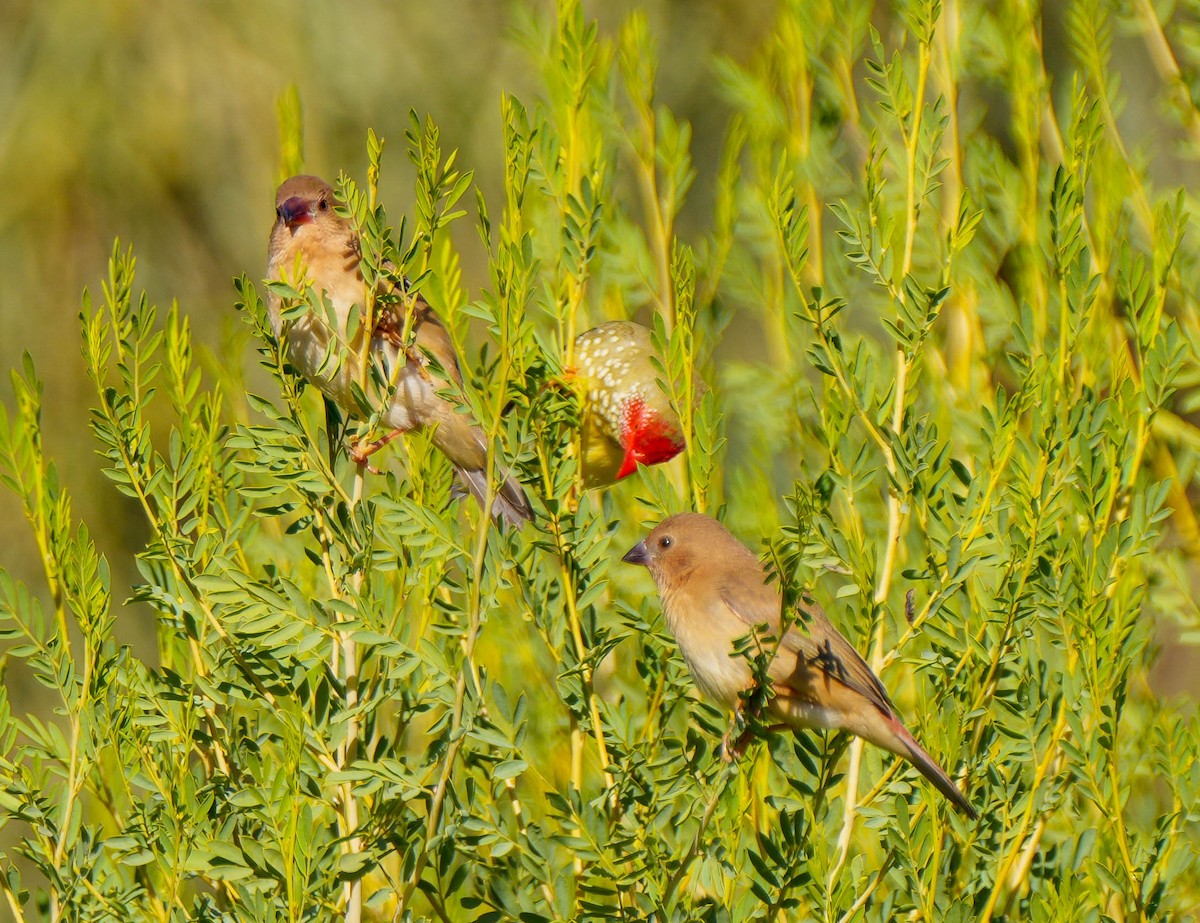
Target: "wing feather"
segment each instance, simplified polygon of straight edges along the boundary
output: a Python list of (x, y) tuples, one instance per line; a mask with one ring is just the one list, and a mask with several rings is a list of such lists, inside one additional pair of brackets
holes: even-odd
[[(821, 607), (807, 597), (800, 606), (801, 611), (783, 634), (777, 655), (769, 670), (772, 679), (787, 686), (792, 679), (796, 689), (807, 687), (812, 681), (811, 671), (816, 668), (828, 679), (833, 680), (865, 697), (887, 715), (894, 715), (894, 709), (886, 690), (865, 661), (832, 624)], [(754, 581), (752, 586), (730, 582), (721, 587), (721, 599), (749, 628), (765, 624), (772, 634), (778, 635), (781, 622), (781, 598), (772, 586)]]

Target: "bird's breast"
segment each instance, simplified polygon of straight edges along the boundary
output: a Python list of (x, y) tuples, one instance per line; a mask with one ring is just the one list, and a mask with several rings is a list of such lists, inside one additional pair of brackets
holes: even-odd
[(718, 600), (698, 599), (687, 593), (664, 594), (664, 610), (668, 626), (679, 646), (680, 651), (701, 693), (727, 708), (735, 708), (739, 701), (739, 694), (753, 685), (753, 675), (749, 662), (733, 651), (735, 640), (749, 633), (749, 628)]
[[(271, 300), (271, 320), (276, 332), (285, 336), (289, 362), (328, 397), (345, 408), (354, 407), (350, 386), (359, 376), (362, 351), (368, 340), (361, 315), (367, 300), (367, 289), (352, 248), (342, 245), (332, 246), (312, 232), (312, 226), (304, 226), (272, 255), (268, 268), (269, 277), (298, 286), (307, 283), (329, 303), (323, 311), (311, 310), (285, 328), (276, 298)], [(356, 329), (351, 333), (351, 317), (357, 309), (359, 319)], [(304, 279), (293, 278), (297, 264), (303, 269)]]
[(329, 398), (344, 407), (352, 407), (351, 384), (356, 378), (358, 363), (357, 359), (358, 351), (339, 341), (334, 332), (323, 320), (310, 313), (291, 325), (286, 332), (287, 358), (300, 374), (315, 385)]

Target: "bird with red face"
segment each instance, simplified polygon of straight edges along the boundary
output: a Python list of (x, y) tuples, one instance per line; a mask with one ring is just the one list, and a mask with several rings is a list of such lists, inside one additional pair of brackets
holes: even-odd
[[(740, 709), (743, 694), (755, 686), (754, 670), (745, 655), (734, 653), (735, 641), (747, 637), (755, 637), (761, 652), (772, 654), (767, 671), (771, 687), (765, 710), (785, 728), (824, 728), (846, 730), (911, 762), (959, 811), (974, 819), (978, 814), (941, 767), (902, 724), (883, 685), (817, 604), (806, 597), (795, 619), (784, 625), (781, 594), (769, 582), (758, 558), (715, 519), (701, 514), (683, 513), (665, 519), (623, 557), (625, 562), (646, 566), (659, 589), (666, 622), (700, 691), (728, 709)], [(765, 636), (755, 635), (765, 625)]]
[[(339, 205), (332, 187), (319, 177), (300, 175), (285, 180), (276, 192), (274, 225), (270, 235), (267, 275), (269, 281), (284, 281), (296, 287), (307, 284), (318, 290), (332, 306), (331, 318), (310, 310), (300, 318), (284, 322), (282, 300), (271, 291), (268, 295), (268, 311), (275, 334), (285, 340), (288, 360), (302, 375), (351, 417), (358, 413), (351, 387), (359, 380), (359, 361), (366, 350), (390, 388), (377, 399), (386, 402), (381, 421), (393, 430), (381, 443), (414, 429), (431, 429), (433, 443), (449, 458), (467, 488), (483, 505), (487, 489), (487, 439), (463, 407), (438, 393), (451, 387), (462, 388), (462, 376), (450, 336), (434, 311), (420, 295), (412, 294), (411, 343), (404, 342), (405, 308), (387, 301), (376, 302), (373, 330), (350, 330), (353, 311), (365, 312), (369, 294), (361, 268), (360, 238), (349, 220), (335, 211)], [(498, 521), (519, 528), (534, 517), (524, 490), (512, 476), (505, 476), (497, 488), (491, 512)]]
[(613, 483), (634, 473), (639, 465), (653, 465), (672, 459), (686, 447), (681, 423), (658, 379), (661, 373), (655, 368), (650, 330), (630, 320), (603, 323), (577, 336), (574, 347), (575, 366), (570, 377), (581, 385), (584, 396), (584, 414), (582, 434), (582, 467), (585, 486), (592, 487)]

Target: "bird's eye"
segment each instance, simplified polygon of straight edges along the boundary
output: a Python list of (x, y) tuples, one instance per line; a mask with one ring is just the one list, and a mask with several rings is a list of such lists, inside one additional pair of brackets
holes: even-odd
[(277, 218), (283, 218), (283, 211), (281, 206), (277, 206), (275, 211)]
[(669, 536), (662, 536), (659, 541), (659, 546), (664, 549), (669, 548), (673, 543), (673, 539)]
[(328, 201), (322, 198), (319, 202), (318, 206), (320, 210), (324, 211), (328, 209)]

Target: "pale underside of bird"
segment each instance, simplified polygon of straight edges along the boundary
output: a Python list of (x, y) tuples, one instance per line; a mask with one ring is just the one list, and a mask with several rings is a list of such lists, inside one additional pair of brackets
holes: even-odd
[[(357, 384), (375, 407), (381, 407), (380, 422), (392, 431), (379, 445), (400, 433), (420, 429), (431, 429), (433, 443), (448, 457), (468, 490), (483, 504), (487, 493), (487, 437), (460, 403), (444, 395), (462, 388), (462, 376), (450, 336), (432, 308), (421, 296), (387, 283), (372, 293), (362, 273), (360, 238), (349, 220), (335, 212), (338, 204), (332, 187), (315, 176), (296, 176), (284, 181), (276, 195), (276, 218), (270, 239), (267, 280), (314, 288), (327, 304), (328, 314), (309, 310), (285, 321), (283, 300), (269, 291), (268, 310), (274, 332), (285, 341), (288, 361), (331, 401), (352, 417), (361, 415), (354, 393)], [(528, 499), (514, 477), (499, 477), (491, 512), (495, 518), (518, 528), (534, 517)], [(367, 313), (373, 313), (373, 323), (366, 324)]]
[(757, 683), (750, 658), (734, 650), (740, 641), (750, 638), (750, 650), (768, 657), (766, 676), (771, 686), (764, 706), (768, 715), (787, 728), (843, 729), (910, 761), (958, 809), (973, 819), (978, 814), (938, 763), (921, 746), (900, 721), (885, 688), (860, 655), (831, 623), (823, 609), (807, 596), (786, 621), (778, 586), (771, 585), (758, 558), (713, 518), (692, 513), (668, 517), (627, 553), (623, 560), (648, 567), (658, 587), (666, 622), (701, 693), (729, 709), (738, 710)]

